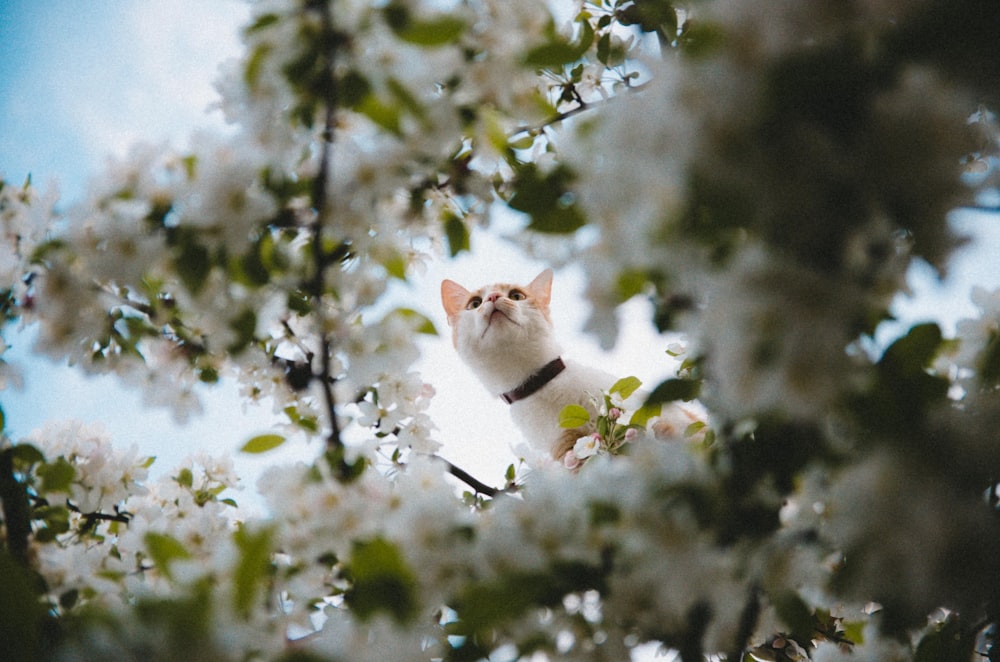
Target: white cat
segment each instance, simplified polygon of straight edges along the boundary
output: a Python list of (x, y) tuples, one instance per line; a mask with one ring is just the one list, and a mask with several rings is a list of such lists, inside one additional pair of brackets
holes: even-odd
[(506, 283), (496, 283), (471, 291), (450, 280), (443, 280), (441, 287), (442, 300), (453, 334), (453, 342), (460, 356), (490, 392), (510, 404), (512, 417), (529, 444), (559, 460), (572, 448), (575, 442), (586, 430), (561, 428), (558, 423), (559, 414), (566, 405), (579, 404), (595, 414), (592, 400), (615, 384), (616, 378), (609, 374), (562, 358), (562, 351), (554, 337), (549, 307), (553, 274), (552, 270), (545, 270), (526, 286)]

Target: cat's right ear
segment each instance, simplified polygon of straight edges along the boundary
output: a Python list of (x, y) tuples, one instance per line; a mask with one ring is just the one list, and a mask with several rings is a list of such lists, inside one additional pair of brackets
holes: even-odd
[(449, 324), (453, 324), (453, 320), (460, 312), (464, 310), (470, 296), (470, 292), (456, 282), (446, 279), (441, 283), (441, 291), (442, 303), (447, 315)]

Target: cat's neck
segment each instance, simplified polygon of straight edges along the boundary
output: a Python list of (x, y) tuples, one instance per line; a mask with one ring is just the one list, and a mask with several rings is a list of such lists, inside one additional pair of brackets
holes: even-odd
[(481, 351), (464, 358), (486, 388), (496, 396), (517, 388), (544, 366), (561, 355), (561, 348), (551, 337), (529, 339), (501, 348), (496, 351)]

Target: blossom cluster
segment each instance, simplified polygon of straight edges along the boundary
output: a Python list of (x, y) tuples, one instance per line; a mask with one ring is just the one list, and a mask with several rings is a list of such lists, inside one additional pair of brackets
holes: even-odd
[[(417, 456), (393, 478), (369, 469), (352, 482), (338, 480), (327, 462), (274, 467), (261, 478), (259, 489), (267, 500), (268, 519), (247, 518), (225, 494), (237, 486), (230, 462), (198, 455), (155, 483), (131, 482), (114, 510), (128, 519), (98, 519), (87, 528), (77, 522), (48, 543), (35, 543), (39, 570), (53, 592), (51, 599), (69, 614), (100, 607), (124, 615), (134, 603), (154, 605), (195, 596), (210, 586), (212, 609), (193, 640), (222, 659), (242, 659), (248, 652), (271, 659), (291, 645), (328, 659), (370, 659), (372, 651), (415, 659), (434, 659), (450, 648), (470, 650), (488, 628), (496, 646), (520, 646), (520, 642), (542, 635), (566, 655), (603, 645), (603, 651), (621, 650), (626, 633), (642, 641), (682, 636), (691, 612), (708, 603), (714, 616), (707, 645), (718, 648), (733, 638), (756, 583), (765, 580), (772, 591), (794, 586), (817, 571), (804, 561), (819, 552), (787, 547), (787, 561), (769, 569), (763, 559), (739, 566), (699, 520), (699, 500), (722, 487), (705, 459), (671, 443), (638, 443), (628, 461), (596, 460), (580, 475), (556, 469), (536, 473), (523, 498), (500, 498), (484, 511), (469, 510), (445, 478), (443, 463)], [(133, 620), (113, 636), (99, 626), (80, 640), (66, 640), (65, 659), (83, 659), (119, 645), (128, 653), (143, 649), (143, 639), (157, 641), (162, 650), (182, 650), (182, 645), (165, 638), (173, 625), (163, 612), (159, 621)], [(93, 458), (118, 456), (102, 433), (73, 424), (38, 432), (30, 438), (50, 464), (59, 461), (71, 438), (88, 447)], [(541, 620), (508, 604), (522, 589), (515, 576), (552, 584), (541, 599), (551, 614)], [(102, 472), (96, 461), (78, 465), (79, 481), (91, 485)], [(261, 568), (247, 568), (254, 553)], [(760, 625), (771, 627), (775, 616), (769, 615)], [(646, 600), (634, 601), (641, 587)]]
[[(250, 517), (229, 494), (239, 484), (229, 462), (200, 455), (153, 482), (148, 458), (114, 448), (101, 429), (76, 423), (48, 427), (0, 450), (5, 572), (10, 568), (32, 633), (61, 618), (61, 639), (43, 644), (58, 659), (140, 658), (259, 659), (517, 659), (537, 654), (576, 659), (624, 659), (642, 643), (674, 650), (687, 662), (711, 653), (767, 659), (921, 659), (946, 648), (956, 662), (996, 643), (999, 542), (996, 429), (1000, 418), (1000, 322), (996, 292), (975, 291), (980, 318), (961, 322), (951, 340), (933, 323), (916, 325), (882, 348), (870, 340), (917, 258), (943, 270), (958, 239), (946, 215), (992, 179), (962, 177), (970, 162), (996, 168), (996, 133), (979, 131), (993, 116), (975, 108), (1000, 85), (992, 26), (1000, 17), (994, 0), (832, 3), (821, 0), (712, 0), (683, 10), (660, 0), (593, 0), (550, 7), (532, 0), (483, 0), (475, 2), (263, 0), (244, 32), (246, 56), (228, 65), (219, 89), (231, 137), (195, 136), (190, 147), (140, 146), (94, 181), (86, 200), (64, 211), (30, 187), (0, 182), (0, 312), (38, 328), (38, 351), (87, 369), (114, 372), (181, 416), (197, 410), (195, 385), (237, 378), (247, 401), (269, 401), (286, 430), (325, 442), (316, 462), (272, 467), (257, 485), (268, 513)], [(514, 211), (537, 250), (558, 244), (561, 259), (582, 264), (593, 313), (588, 329), (608, 345), (616, 336), (615, 306), (638, 293), (654, 299), (656, 327), (686, 330), (692, 349), (679, 374), (643, 394), (629, 377), (596, 398), (592, 409), (568, 407), (559, 422), (579, 437), (556, 466), (540, 467), (513, 494), (471, 481), (441, 459), (428, 406), (435, 389), (410, 368), (419, 353), (416, 336), (437, 331), (421, 311), (392, 305), (392, 292), (434, 256), (459, 254), (496, 204)], [(456, 496), (455, 476), (475, 491), (468, 500)]]
[[(648, 394), (638, 390), (642, 382), (633, 376), (618, 380), (606, 393), (592, 399), (593, 417), (585, 407), (570, 405), (563, 409), (560, 415), (560, 426), (584, 432), (562, 456), (562, 465), (571, 470), (578, 469), (591, 458), (601, 455), (619, 455), (627, 452), (631, 444), (644, 438), (649, 434), (659, 440), (685, 440), (700, 444), (711, 444), (713, 433), (701, 414), (697, 413), (698, 403), (657, 402), (648, 398)], [(683, 363), (679, 372), (684, 370)]]

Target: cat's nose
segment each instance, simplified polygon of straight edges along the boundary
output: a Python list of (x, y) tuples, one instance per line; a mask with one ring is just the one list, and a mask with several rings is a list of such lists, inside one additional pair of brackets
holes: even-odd
[(501, 294), (497, 292), (492, 292), (494, 293), (490, 293), (486, 298), (486, 301), (493, 303), (494, 303), (502, 296)]

